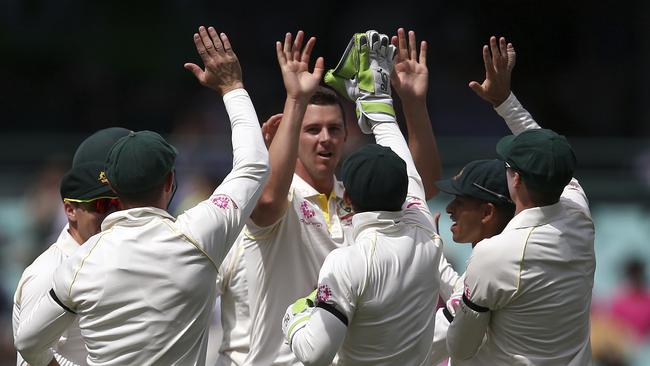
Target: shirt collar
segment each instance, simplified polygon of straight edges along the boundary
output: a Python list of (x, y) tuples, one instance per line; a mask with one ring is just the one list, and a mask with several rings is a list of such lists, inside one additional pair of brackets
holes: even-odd
[(74, 253), (78, 249), (80, 245), (70, 234), (68, 230), (69, 230), (69, 224), (66, 224), (56, 241), (55, 245), (68, 257)]
[(140, 226), (150, 221), (155, 218), (163, 218), (175, 221), (174, 217), (166, 211), (155, 207), (139, 207), (118, 211), (112, 213), (106, 217), (101, 226), (103, 231), (111, 228), (116, 225), (129, 226)]
[[(319, 192), (308, 183), (299, 176), (294, 173), (292, 185), (294, 190), (298, 192), (302, 197), (308, 198), (317, 196), (322, 193)], [(341, 199), (343, 198), (344, 188), (343, 184), (334, 177), (334, 181), (333, 188), (334, 197)], [(328, 198), (333, 196), (331, 192)]]
[(544, 225), (556, 220), (557, 217), (561, 215), (562, 209), (560, 202), (552, 205), (529, 208), (522, 211), (514, 217), (507, 225), (504, 231), (539, 226)]
[(374, 231), (386, 229), (392, 227), (400, 222), (403, 217), (403, 211), (371, 211), (369, 212), (356, 213), (352, 218), (353, 234), (354, 241), (362, 233), (368, 231)]

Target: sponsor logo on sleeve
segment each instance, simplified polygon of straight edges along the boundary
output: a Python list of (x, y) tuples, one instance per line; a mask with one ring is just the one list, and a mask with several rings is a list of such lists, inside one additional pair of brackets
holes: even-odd
[(327, 284), (319, 284), (317, 293), (316, 298), (318, 302), (324, 302), (322, 303), (328, 302), (331, 298), (332, 294), (331, 290)]
[(220, 194), (213, 197), (212, 196), (211, 202), (218, 207), (222, 209), (228, 209), (232, 204), (232, 207), (236, 209), (238, 208), (234, 201), (231, 200), (228, 196)]

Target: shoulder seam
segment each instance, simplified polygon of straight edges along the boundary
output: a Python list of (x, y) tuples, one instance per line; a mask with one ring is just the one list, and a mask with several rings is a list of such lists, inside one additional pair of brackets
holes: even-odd
[(215, 262), (213, 260), (200, 246), (196, 240), (195, 240), (189, 235), (175, 228), (169, 223), (165, 220), (160, 220), (167, 225), (173, 232), (177, 234), (183, 238), (197, 249), (210, 261), (217, 272), (218, 273), (219, 273), (219, 269)]

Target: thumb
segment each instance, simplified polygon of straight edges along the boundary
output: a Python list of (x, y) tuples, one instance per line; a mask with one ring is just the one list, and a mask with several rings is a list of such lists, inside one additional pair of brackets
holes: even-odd
[(471, 81), (469, 84), (469, 88), (473, 90), (478, 96), (483, 97), (484, 93), (484, 92), (483, 88), (481, 84), (475, 81)]
[(184, 68), (192, 72), (196, 78), (200, 81), (203, 73), (203, 71), (198, 65), (191, 63), (185, 63), (184, 66)]

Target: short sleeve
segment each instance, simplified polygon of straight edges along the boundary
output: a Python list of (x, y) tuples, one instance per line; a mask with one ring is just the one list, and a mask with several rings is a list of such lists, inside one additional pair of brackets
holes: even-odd
[(509, 260), (497, 246), (498, 242), (491, 239), (480, 241), (473, 250), (469, 260), (465, 274), (464, 285), (463, 300), (477, 306), (476, 311), (497, 310), (505, 306), (509, 303), (516, 292), (517, 288), (519, 273), (519, 266)]
[[(72, 298), (74, 297), (73, 288), (74, 283), (79, 280), (76, 275), (80, 268), (83, 256), (82, 258), (76, 253), (61, 263), (61, 264), (55, 271), (51, 280), (52, 284), (51, 290), (56, 297), (55, 301), (65, 309), (70, 312), (75, 312), (79, 304)], [(81, 246), (79, 252), (86, 248)]]
[[(366, 266), (360, 263), (352, 263), (355, 258), (359, 258), (362, 256), (351, 253), (354, 249), (353, 247), (335, 249), (327, 256), (320, 271), (316, 299), (316, 306), (324, 309), (334, 315), (347, 326), (352, 321), (357, 305), (359, 290), (359, 278)], [(361, 264), (354, 272), (352, 268)]]

